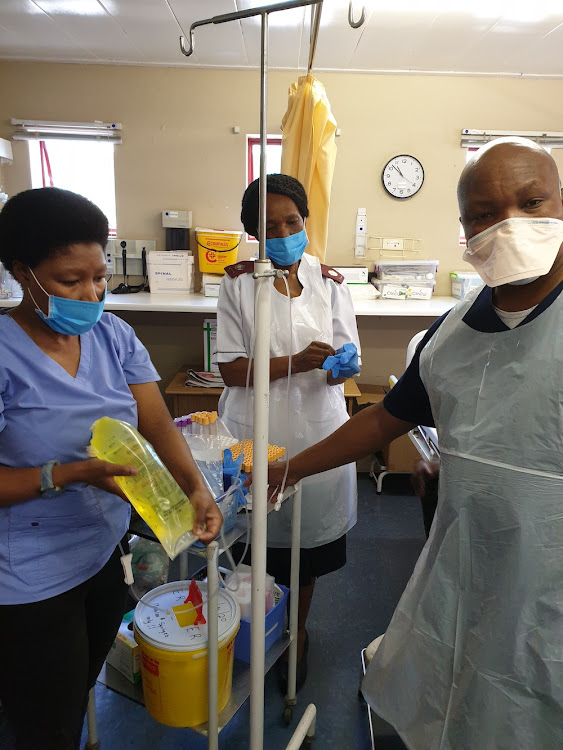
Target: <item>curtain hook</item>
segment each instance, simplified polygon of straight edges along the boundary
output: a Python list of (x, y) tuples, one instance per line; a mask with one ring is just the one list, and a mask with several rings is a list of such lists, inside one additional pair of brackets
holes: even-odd
[(348, 19), (349, 23), (352, 28), (359, 28), (364, 23), (366, 14), (365, 11), (365, 6), (362, 6), (362, 10), (360, 18), (356, 23), (353, 18), (353, 4), (352, 0), (350, 0), (349, 4), (348, 15)]

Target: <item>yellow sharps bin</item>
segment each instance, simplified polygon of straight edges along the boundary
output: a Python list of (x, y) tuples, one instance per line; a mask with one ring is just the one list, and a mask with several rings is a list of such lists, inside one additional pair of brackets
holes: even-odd
[[(184, 602), (188, 595), (190, 581), (176, 581), (158, 587), (146, 594), (136, 607), (134, 621), (134, 634), (141, 651), (141, 665), (144, 697), (146, 708), (154, 719), (169, 726), (180, 727), (193, 727), (208, 721), (207, 674), (207, 625), (191, 625), (186, 619), (186, 609)], [(234, 652), (234, 640), (240, 626), (240, 608), (233, 596), (227, 590), (219, 589), (218, 598), (219, 631), (218, 670), (218, 707), (220, 711), (225, 707), (231, 695)], [(203, 613), (207, 620), (207, 588), (205, 583), (197, 582), (203, 597)]]
[(224, 267), (236, 263), (238, 249), (243, 233), (235, 230), (220, 230), (195, 227), (195, 234), (198, 247), (199, 267), (200, 272), (207, 273), (224, 274)]

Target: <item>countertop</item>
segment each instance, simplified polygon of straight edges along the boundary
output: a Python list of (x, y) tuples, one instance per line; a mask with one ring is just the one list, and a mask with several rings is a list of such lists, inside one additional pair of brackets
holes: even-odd
[[(217, 298), (211, 298), (198, 294), (153, 294), (142, 292), (136, 294), (116, 295), (108, 293), (104, 310), (117, 312), (124, 311), (182, 312), (215, 315), (217, 308)], [(428, 300), (353, 300), (354, 309), (356, 316), (409, 317), (424, 317), (437, 318), (453, 307), (458, 301), (451, 296), (435, 296)], [(20, 297), (10, 299), (0, 299), (0, 308), (11, 308), (20, 303)]]

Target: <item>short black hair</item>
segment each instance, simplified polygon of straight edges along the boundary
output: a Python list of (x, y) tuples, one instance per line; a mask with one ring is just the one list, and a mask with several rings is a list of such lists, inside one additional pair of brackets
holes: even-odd
[[(267, 179), (267, 193), (277, 194), (287, 196), (295, 203), (300, 214), (305, 219), (309, 214), (307, 197), (304, 187), (297, 179), (285, 174), (268, 174)], [(245, 230), (250, 236), (258, 237), (259, 209), (259, 188), (260, 180), (256, 179), (247, 187), (242, 200), (241, 220)]]
[(12, 273), (13, 261), (18, 260), (32, 269), (48, 257), (74, 243), (99, 243), (104, 249), (108, 239), (108, 221), (103, 212), (93, 203), (86, 198), (70, 191), (51, 187), (23, 191), (8, 200), (0, 214), (0, 260), (8, 271)]

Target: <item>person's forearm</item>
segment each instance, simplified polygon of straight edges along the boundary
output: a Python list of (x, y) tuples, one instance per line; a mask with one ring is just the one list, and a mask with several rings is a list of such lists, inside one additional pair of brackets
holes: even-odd
[[(221, 363), (219, 366), (221, 374), (225, 383), (229, 387), (245, 387), (247, 378), (248, 358), (240, 358), (232, 363)], [(270, 358), (270, 381), (287, 377), (288, 372), (289, 360), (288, 356)], [(250, 381), (250, 387), (253, 383), (254, 361), (251, 366)], [(295, 362), (293, 358), (292, 367), (292, 374), (296, 373)]]
[[(41, 467), (21, 468), (0, 467), (0, 507), (18, 504), (36, 498), (40, 495), (41, 481)], [(60, 465), (53, 467), (52, 477), (54, 486), (62, 487), (75, 482), (82, 481), (82, 462), (74, 462)]]
[(302, 478), (362, 459), (369, 454), (379, 450), (396, 438), (412, 429), (415, 425), (393, 417), (384, 409), (382, 402), (361, 411), (349, 420), (327, 438), (307, 449), (290, 460), (289, 472), (295, 481)]

